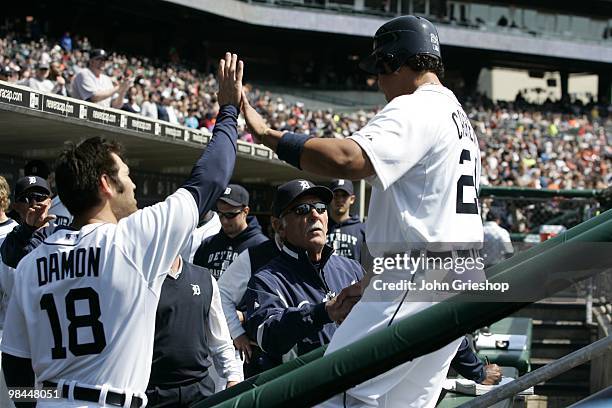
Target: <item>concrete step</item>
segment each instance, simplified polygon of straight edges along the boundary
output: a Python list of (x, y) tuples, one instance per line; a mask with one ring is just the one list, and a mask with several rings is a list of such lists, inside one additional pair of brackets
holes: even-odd
[(575, 381), (563, 382), (560, 381), (556, 382), (547, 381), (539, 384), (534, 387), (534, 394), (538, 395), (559, 396), (568, 396), (575, 397), (577, 401), (586, 397), (589, 395), (590, 386), (588, 381), (584, 381), (574, 382)]
[(581, 340), (586, 341), (590, 340), (590, 330), (584, 321), (574, 320), (549, 320), (533, 319), (533, 339), (539, 339), (560, 338), (572, 340)]
[(531, 356), (534, 358), (558, 359), (591, 343), (585, 340), (573, 340), (561, 338), (549, 338), (547, 339), (532, 339), (532, 345)]
[[(565, 372), (552, 379), (548, 380), (549, 383), (580, 382), (588, 382), (590, 378), (590, 363), (586, 363)], [(533, 371), (540, 368), (555, 361), (555, 359), (541, 358), (531, 358), (530, 360), (532, 372)]]
[(586, 313), (586, 305), (584, 299), (556, 299), (549, 299), (531, 304), (513, 314), (513, 316), (520, 317), (528, 317), (543, 321), (561, 320), (568, 321), (585, 321)]
[(523, 402), (515, 403), (514, 408), (565, 408), (576, 402), (581, 400), (582, 398), (578, 396), (565, 396), (533, 395), (531, 396), (526, 396)]

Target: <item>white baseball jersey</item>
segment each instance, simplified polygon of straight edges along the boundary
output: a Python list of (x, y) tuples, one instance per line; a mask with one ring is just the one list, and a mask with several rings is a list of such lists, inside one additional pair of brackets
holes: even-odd
[(373, 256), (382, 256), (384, 252), (400, 252), (411, 248), (392, 248), (401, 243), (449, 243), (482, 242), (483, 232), (477, 199), (477, 190), (480, 178), (480, 152), (477, 140), (467, 116), (452, 92), (443, 86), (428, 84), (420, 87), (412, 94), (397, 97), (390, 102), (363, 128), (350, 137), (364, 150), (377, 173), (367, 180), (373, 185), (366, 230), (366, 241)]
[(186, 189), (179, 189), (163, 202), (136, 212), (116, 224), (100, 223), (86, 225), (78, 231), (58, 230), (19, 263), (5, 326), (5, 336), (2, 341), (1, 351), (23, 358), (30, 358), (38, 381), (75, 380), (84, 385), (108, 385), (122, 392), (131, 392), (142, 396), (147, 386), (151, 368), (155, 315), (162, 283), (180, 249), (198, 223), (198, 209), (192, 195)]
[[(422, 242), (431, 250), (458, 249), (454, 245), (448, 248), (449, 243), (480, 243), (484, 237), (477, 199), (480, 169), (480, 154), (477, 140), (467, 117), (452, 92), (443, 86), (427, 84), (420, 87), (412, 94), (396, 97), (365, 126), (351, 137), (364, 151), (375, 169), (375, 175), (367, 180), (373, 185), (366, 227), (366, 240), (370, 254), (376, 257), (422, 247)], [(441, 391), (442, 384), (451, 361), (461, 341), (457, 339), (438, 350), (408, 362), (348, 390), (345, 395), (338, 395), (316, 406), (323, 408), (378, 406), (388, 408), (433, 408)], [(401, 320), (431, 306), (432, 302), (403, 301), (398, 298), (388, 301), (359, 301), (335, 333), (326, 351), (329, 354), (369, 334), (387, 327), (392, 319)], [(381, 279), (395, 282), (393, 269), (381, 275)], [(364, 299), (377, 291), (370, 285), (366, 290)]]
[(57, 194), (52, 200), (48, 213), (57, 216), (53, 224), (56, 225), (69, 225), (72, 223), (73, 217), (62, 202)]
[[(14, 269), (3, 263), (0, 254), (0, 330), (2, 329), (5, 319), (5, 317), (12, 288)], [(17, 222), (10, 218), (0, 224), (0, 246), (1, 246), (7, 234), (11, 232), (18, 224)]]
[(207, 222), (201, 226), (195, 229), (186, 243), (180, 253), (183, 259), (184, 259), (191, 263), (197, 250), (205, 239), (218, 233), (221, 229), (221, 223), (218, 215), (214, 213), (213, 217)]

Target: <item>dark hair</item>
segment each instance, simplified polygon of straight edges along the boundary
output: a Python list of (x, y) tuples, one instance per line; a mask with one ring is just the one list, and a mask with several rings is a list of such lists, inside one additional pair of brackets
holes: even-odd
[(60, 155), (56, 163), (55, 172), (55, 180), (60, 199), (72, 215), (78, 216), (101, 202), (99, 194), (99, 183), (103, 174), (107, 175), (120, 194), (125, 188), (118, 178), (118, 168), (110, 153), (115, 153), (122, 159), (122, 147), (118, 142), (110, 141), (100, 137), (92, 137), (76, 145), (70, 144)]
[(422, 72), (426, 71), (433, 72), (441, 80), (444, 76), (444, 66), (441, 59), (431, 55), (423, 54), (419, 54), (411, 57), (406, 61), (406, 65), (408, 65), (413, 71), (418, 72)]

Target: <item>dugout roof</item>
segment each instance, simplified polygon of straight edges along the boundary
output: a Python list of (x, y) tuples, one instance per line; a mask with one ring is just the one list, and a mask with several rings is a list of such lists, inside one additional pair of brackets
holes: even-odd
[[(193, 165), (212, 136), (207, 130), (201, 131), (170, 124), (115, 109), (104, 109), (94, 104), (70, 98), (36, 92), (31, 89), (0, 81), (0, 139), (2, 147), (2, 155), (25, 159), (37, 158), (51, 160), (61, 151), (63, 143), (67, 141), (77, 141), (96, 135), (117, 139), (126, 147), (128, 162), (132, 168), (154, 173), (181, 175), (188, 175)], [(277, 159), (271, 150), (260, 146), (238, 141), (238, 157), (232, 180), (244, 183), (256, 183), (277, 184), (295, 178), (308, 178), (314, 181), (323, 181), (328, 179), (299, 171)]]

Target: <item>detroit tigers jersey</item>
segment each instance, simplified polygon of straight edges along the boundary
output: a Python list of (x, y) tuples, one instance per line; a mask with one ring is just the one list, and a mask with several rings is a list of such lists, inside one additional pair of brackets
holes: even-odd
[(56, 218), (52, 224), (59, 225), (69, 225), (72, 223), (73, 217), (61, 201), (59, 196), (55, 196), (51, 201), (51, 205), (48, 211), (48, 213), (56, 216)]
[(88, 224), (78, 231), (62, 229), (53, 234), (19, 263), (6, 321), (2, 351), (23, 358), (30, 358), (38, 382), (46, 381), (74, 380), (83, 385), (97, 386), (107, 385), (117, 390), (142, 396), (146, 388), (151, 368), (155, 315), (162, 284), (167, 272), (184, 243), (198, 223), (198, 208), (192, 194), (184, 189), (179, 189), (163, 202), (138, 211), (115, 224), (107, 223)]
[(350, 137), (362, 147), (372, 164), (376, 174), (367, 180), (373, 185), (366, 231), (366, 240), (372, 256), (381, 256), (386, 252), (398, 252), (411, 249), (405, 245), (415, 243), (451, 243), (482, 242), (483, 233), (477, 198), (480, 175), (480, 152), (477, 140), (467, 116), (452, 92), (441, 85), (426, 84), (418, 88), (413, 94), (398, 96), (390, 102), (363, 128)]

